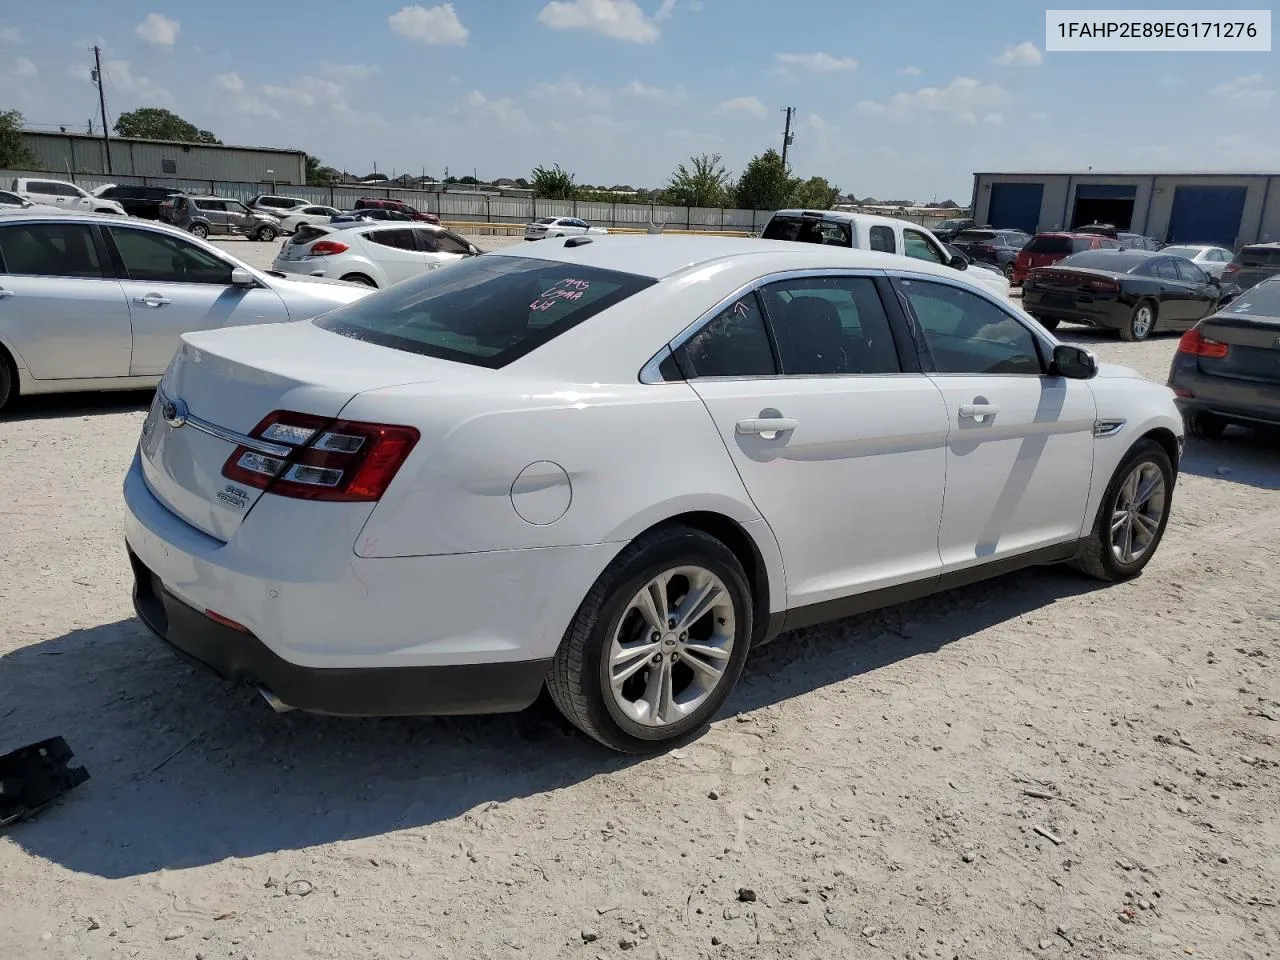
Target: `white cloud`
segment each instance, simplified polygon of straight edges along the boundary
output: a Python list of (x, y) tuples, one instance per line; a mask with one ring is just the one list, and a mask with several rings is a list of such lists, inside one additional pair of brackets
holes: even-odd
[(600, 33), (613, 38), (640, 43), (652, 42), (658, 39), (660, 32), (654, 21), (647, 16), (633, 0), (552, 0), (538, 13), (538, 20), (550, 28), (560, 30), (581, 29)]
[(324, 61), (321, 66), (321, 70), (327, 75), (356, 80), (365, 80), (382, 72), (381, 67), (376, 64), (343, 64)]
[[(134, 72), (131, 61), (115, 59), (103, 61), (102, 67), (109, 94), (113, 87), (116, 92), (132, 95), (133, 100), (146, 102), (150, 105), (170, 105), (174, 99), (173, 94), (167, 89), (156, 84), (149, 78)], [(74, 63), (66, 69), (69, 76), (92, 83), (89, 65)]]
[(571, 104), (587, 107), (600, 108), (607, 106), (610, 98), (607, 92), (598, 88), (584, 86), (571, 77), (566, 76), (555, 82), (540, 82), (531, 89), (529, 96), (535, 99), (553, 102), (560, 105)]
[(1257, 73), (1239, 77), (1214, 87), (1211, 94), (1218, 98), (1228, 106), (1235, 108), (1244, 108), (1265, 107), (1276, 97), (1276, 91), (1264, 85), (1265, 81), (1262, 74)]
[(1048, 120), (1050, 116), (1046, 113), (1037, 111), (1030, 114), (1029, 117), (1031, 120), (1039, 122)]
[(921, 76), (922, 70), (916, 66), (908, 65), (899, 70), (898, 73), (905, 76)]
[(723, 110), (747, 112), (759, 118), (765, 117), (769, 111), (756, 96), (745, 96), (730, 99), (722, 102), (719, 107)]
[(652, 18), (656, 21), (664, 21), (671, 18), (677, 4), (677, 0), (662, 0), (661, 5)]
[(426, 45), (465, 45), (470, 32), (459, 20), (451, 2), (428, 8), (419, 5), (406, 6), (396, 13), (388, 17), (388, 22), (392, 30), (399, 35), (416, 40)]
[(228, 73), (216, 75), (210, 83), (215, 89), (227, 93), (236, 94), (245, 92), (246, 86), (242, 78), (235, 72)]
[(903, 92), (896, 93), (885, 103), (861, 100), (854, 109), (865, 116), (882, 116), (899, 120), (939, 114), (958, 122), (976, 123), (980, 114), (992, 113), (1011, 102), (1011, 96), (1000, 86), (965, 77), (958, 77), (945, 88), (925, 87), (911, 93)]
[(263, 93), (269, 98), (308, 107), (322, 105), (345, 111), (347, 106), (343, 98), (342, 88), (336, 82), (307, 75), (303, 75), (286, 86), (263, 85)]
[(793, 66), (810, 72), (819, 73), (840, 72), (856, 70), (858, 63), (855, 59), (847, 57), (837, 57), (824, 52), (813, 53), (783, 53), (775, 54), (775, 59), (786, 66)]
[(1004, 122), (1003, 116), (1000, 113), (987, 113), (983, 118), (984, 123), (995, 126), (1001, 126)]
[(511, 98), (490, 99), (478, 90), (471, 90), (453, 112), (464, 116), (475, 125), (482, 126), (489, 122), (494, 121), (509, 129), (527, 129), (533, 126), (527, 115), (515, 103)]
[(135, 34), (146, 43), (153, 46), (173, 48), (181, 28), (179, 22), (159, 13), (151, 12), (135, 27)]
[(1159, 85), (1168, 87), (1176, 85), (1180, 82), (1177, 78), (1171, 75), (1164, 75), (1159, 81)]
[(1024, 41), (1014, 46), (1008, 47), (993, 61), (1002, 66), (1018, 65), (1023, 66), (1037, 66), (1043, 62), (1043, 54), (1031, 41)]
[(4, 42), (14, 44), (21, 44), (23, 41), (21, 32), (19, 28), (15, 26), (5, 26), (0, 28), (0, 42)]
[(640, 99), (678, 101), (682, 100), (688, 95), (686, 90), (681, 84), (671, 88), (664, 88), (653, 85), (647, 85), (637, 80), (633, 80), (622, 89), (623, 95)]
[(38, 70), (35, 64), (30, 60), (26, 58), (18, 58), (14, 63), (11, 75), (17, 78), (35, 78), (38, 74)]

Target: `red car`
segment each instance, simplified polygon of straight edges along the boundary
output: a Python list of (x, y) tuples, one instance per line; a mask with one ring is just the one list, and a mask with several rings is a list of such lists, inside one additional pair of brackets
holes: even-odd
[(405, 214), (412, 220), (434, 224), (441, 223), (437, 214), (425, 212), (421, 212), (409, 204), (399, 200), (379, 198), (360, 198), (355, 205), (354, 210), (369, 209), (389, 209)]
[(1116, 240), (1096, 234), (1072, 232), (1048, 232), (1036, 234), (1020, 251), (1013, 263), (1011, 284), (1022, 285), (1030, 269), (1038, 267), (1052, 266), (1072, 254), (1091, 249), (1122, 249), (1123, 245)]

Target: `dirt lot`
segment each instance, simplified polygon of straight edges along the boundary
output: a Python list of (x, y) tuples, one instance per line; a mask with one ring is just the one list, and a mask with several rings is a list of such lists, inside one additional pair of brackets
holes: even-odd
[[(148, 396), (27, 400), (0, 423), (0, 467), (8, 492), (0, 514), (0, 752), (45, 736), (65, 735), (93, 777), (58, 806), (0, 836), (0, 957), (200, 958), (816, 957), (1007, 958), (1022, 955), (1125, 958), (1280, 956), (1280, 589), (1280, 453), (1275, 440), (1234, 431), (1217, 443), (1190, 443), (1163, 548), (1140, 580), (1107, 590), (1064, 571), (1041, 570), (783, 638), (753, 659), (723, 718), (696, 744), (650, 760), (620, 758), (571, 733), (542, 705), (519, 717), (365, 722), (271, 713), (256, 695), (189, 669), (153, 640), (132, 616), (121, 534), (120, 486)], [(1136, 346), (1079, 334), (1102, 354), (1162, 380), (1175, 344), (1171, 337)]]

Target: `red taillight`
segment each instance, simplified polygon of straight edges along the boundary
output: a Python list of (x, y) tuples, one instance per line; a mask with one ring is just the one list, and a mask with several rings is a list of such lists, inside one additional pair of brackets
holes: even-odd
[(332, 240), (321, 240), (314, 243), (308, 251), (308, 255), (315, 256), (323, 256), (339, 254), (343, 253), (350, 249), (348, 245), (340, 241)]
[(984, 254), (993, 256), (996, 255), (996, 248), (989, 244), (977, 244), (974, 249)]
[(1203, 336), (1199, 330), (1193, 328), (1182, 335), (1176, 352), (1214, 359), (1224, 359), (1229, 353), (1229, 347), (1227, 343)]
[(1223, 275), (1238, 273), (1241, 268), (1240, 264), (1235, 262), (1229, 262), (1223, 271)]
[(223, 475), (231, 480), (281, 496), (321, 501), (368, 502), (379, 500), (420, 437), (419, 432), (412, 427), (329, 419), (288, 411), (275, 411), (262, 420), (249, 435), (279, 448), (278, 455), (239, 445), (224, 464)]
[(1120, 284), (1116, 281), (1108, 279), (1091, 279), (1084, 284), (1085, 288), (1091, 291), (1096, 292), (1115, 293), (1120, 291)]

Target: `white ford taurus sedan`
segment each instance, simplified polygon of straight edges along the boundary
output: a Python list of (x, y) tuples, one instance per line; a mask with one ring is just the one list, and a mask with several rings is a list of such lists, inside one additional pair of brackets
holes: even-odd
[(886, 254), (813, 245), (715, 238), (579, 237), (489, 253), (403, 283), (311, 321), (187, 334), (163, 378), (124, 485), (136, 611), (158, 636), (223, 676), (256, 684), (274, 706), (357, 716), (512, 711), (528, 706), (545, 686), (570, 721), (611, 748), (639, 752), (696, 733), (728, 698), (749, 650), (785, 631), (966, 584), (1027, 565), (1066, 563), (1105, 581), (1132, 578), (1152, 559), (1168, 519), (1184, 430), (1170, 390), (1057, 341), (1031, 318), (948, 267)]

